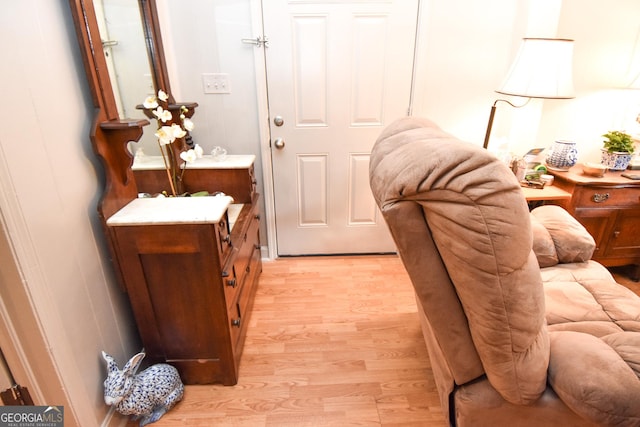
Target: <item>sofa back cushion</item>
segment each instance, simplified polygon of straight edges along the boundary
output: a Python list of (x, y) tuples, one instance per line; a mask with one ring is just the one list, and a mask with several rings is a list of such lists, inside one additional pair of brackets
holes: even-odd
[[(471, 343), (475, 348), (487, 377), (495, 389), (509, 402), (523, 404), (534, 402), (545, 389), (549, 352), (549, 340), (544, 319), (544, 297), (539, 268), (533, 250), (528, 206), (514, 174), (499, 160), (482, 148), (461, 141), (444, 132), (427, 119), (403, 118), (388, 126), (381, 134), (372, 151), (370, 166), (370, 183), (375, 198), (396, 240), (401, 236), (421, 232), (416, 227), (428, 227), (437, 251), (450, 280), (435, 283), (424, 275), (426, 258), (414, 256), (419, 251), (405, 245), (397, 246), (418, 295), (425, 297), (421, 302), (425, 310), (443, 302), (429, 300), (430, 292), (424, 286), (452, 286), (459, 303), (440, 308), (462, 316), (467, 320)], [(420, 205), (425, 219), (423, 225), (413, 222), (409, 228), (399, 215), (387, 215), (400, 204)], [(459, 323), (452, 329), (445, 321), (432, 328), (444, 328), (438, 336), (460, 336)], [(445, 353), (445, 358), (451, 363), (456, 363), (454, 355)]]

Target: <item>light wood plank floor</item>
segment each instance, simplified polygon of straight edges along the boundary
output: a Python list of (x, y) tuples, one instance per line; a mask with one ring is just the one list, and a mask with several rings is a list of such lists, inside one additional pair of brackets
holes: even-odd
[(394, 255), (371, 256), (282, 258), (264, 263), (240, 366), (240, 378), (237, 386), (187, 386), (183, 400), (157, 422), (153, 427), (202, 426), (446, 426), (439, 402), (418, 320), (412, 287), (399, 259)]
[[(441, 410), (417, 316), (412, 287), (399, 259), (394, 255), (378, 256), (317, 257), (285, 258), (264, 263), (241, 362), (239, 383), (235, 386), (187, 386), (183, 400), (153, 427), (213, 426), (341, 426), (447, 426)], [(616, 269), (617, 280), (640, 294), (640, 286), (626, 278), (624, 269)]]

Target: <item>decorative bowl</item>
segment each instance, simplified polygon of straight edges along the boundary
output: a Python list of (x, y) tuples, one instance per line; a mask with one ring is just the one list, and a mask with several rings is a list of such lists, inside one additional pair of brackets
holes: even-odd
[(541, 174), (540, 176), (540, 180), (545, 183), (546, 186), (550, 186), (553, 184), (554, 180), (554, 176), (549, 174)]
[(597, 163), (585, 162), (582, 166), (583, 174), (595, 177), (600, 177), (604, 176), (604, 175), (607, 170), (607, 166)]

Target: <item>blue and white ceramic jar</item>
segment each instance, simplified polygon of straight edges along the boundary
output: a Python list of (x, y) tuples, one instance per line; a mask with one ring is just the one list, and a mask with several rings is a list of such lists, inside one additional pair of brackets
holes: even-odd
[(556, 140), (550, 148), (546, 158), (546, 163), (549, 168), (553, 170), (567, 170), (577, 163), (577, 150), (575, 141), (565, 140)]

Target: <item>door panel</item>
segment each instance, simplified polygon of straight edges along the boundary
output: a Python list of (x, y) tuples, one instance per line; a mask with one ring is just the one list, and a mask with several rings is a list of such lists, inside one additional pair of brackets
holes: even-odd
[(395, 247), (369, 189), (368, 172), (370, 151), (381, 130), (392, 121), (407, 114), (409, 108), (417, 7), (417, 0), (391, 0), (338, 2), (271, 0), (263, 3), (265, 34), (269, 39), (269, 47), (266, 51), (268, 93), (270, 117), (282, 116), (284, 123), (278, 126), (271, 122), (271, 139), (282, 138), (285, 144), (271, 145), (272, 154), (278, 251), (278, 255), (393, 252)]
[(328, 210), (327, 155), (300, 155), (297, 157), (298, 161), (297, 175), (300, 181), (298, 185), (298, 209), (299, 227), (312, 226), (328, 226)]

